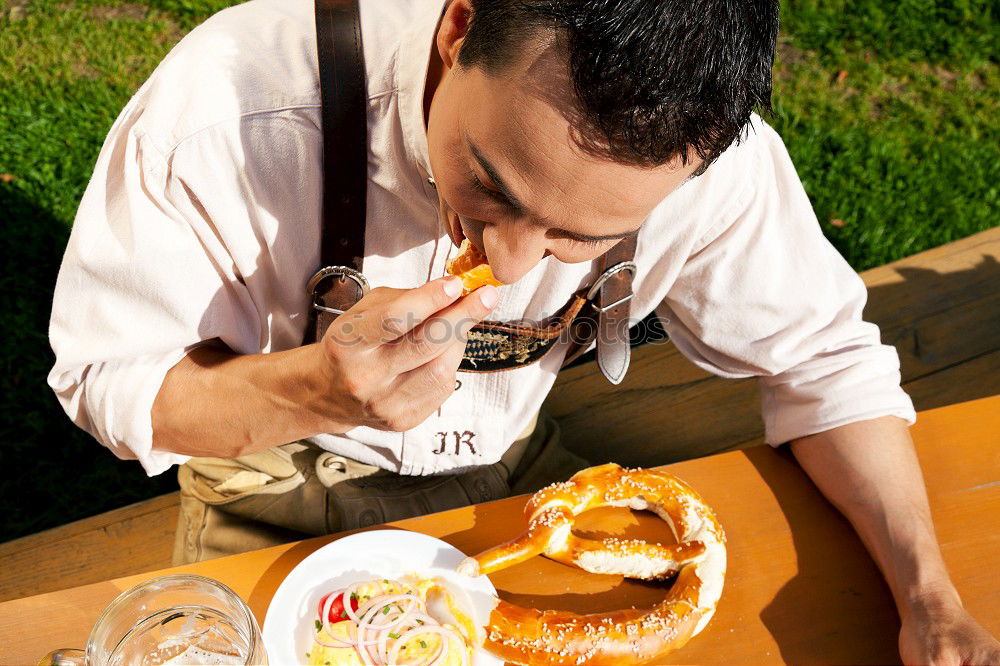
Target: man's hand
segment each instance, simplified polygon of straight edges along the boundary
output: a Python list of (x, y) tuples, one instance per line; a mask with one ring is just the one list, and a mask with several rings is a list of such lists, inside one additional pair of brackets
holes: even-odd
[(930, 664), (936, 666), (995, 665), (1000, 663), (1000, 644), (963, 609), (955, 593), (942, 595), (926, 595), (912, 602), (902, 614), (902, 625), (899, 637), (899, 650), (904, 664)]
[(421, 422), (452, 393), (468, 330), (495, 306), (498, 294), (494, 287), (485, 287), (461, 298), (461, 280), (449, 276), (410, 290), (378, 288), (334, 321), (321, 342), (284, 351), (258, 354), (237, 354), (222, 345), (210, 343), (192, 350), (165, 376), (152, 408), (153, 449), (193, 456), (233, 458), (322, 433), (340, 433), (360, 425), (403, 431)]
[(450, 276), (410, 290), (376, 288), (332, 323), (321, 343), (324, 376), (327, 386), (325, 410), (332, 422), (330, 431), (335, 432), (362, 425), (385, 430), (405, 431), (421, 423), (454, 392), (456, 384), (456, 373), (464, 351), (468, 330), (486, 316), (498, 301), (495, 287), (485, 286), (461, 299), (462, 281)]

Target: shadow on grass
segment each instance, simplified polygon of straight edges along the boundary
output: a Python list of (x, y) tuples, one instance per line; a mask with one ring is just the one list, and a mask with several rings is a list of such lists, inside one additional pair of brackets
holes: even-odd
[(45, 380), (54, 360), (46, 335), (55, 281), (69, 232), (65, 224), (24, 197), (13, 183), (0, 183), (0, 221), (3, 231), (0, 247), (0, 313), (0, 337), (2, 341), (0, 384), (0, 502), (5, 516), (0, 521), (0, 543), (177, 489), (176, 475), (170, 472), (149, 479), (136, 462), (119, 460), (87, 434), (77, 428), (66, 416)]

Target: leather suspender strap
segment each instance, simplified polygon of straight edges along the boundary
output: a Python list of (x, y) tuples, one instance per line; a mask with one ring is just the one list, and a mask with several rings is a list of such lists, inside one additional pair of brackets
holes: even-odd
[(586, 296), (590, 306), (586, 306), (574, 322), (571, 331), (571, 346), (562, 365), (567, 365), (586, 351), (592, 342), (597, 341), (597, 360), (599, 368), (608, 380), (614, 384), (619, 384), (626, 374), (630, 360), (630, 302), (633, 297), (632, 283), (636, 267), (634, 260), (638, 237), (632, 236), (623, 240), (601, 257), (599, 266), (601, 272)]
[(357, 0), (315, 0), (315, 15), (322, 110), (323, 158), (323, 189), (320, 267), (307, 286), (312, 302), (312, 320), (307, 328), (306, 343), (319, 340), (336, 317), (357, 302), (368, 291), (368, 285), (362, 274), (366, 221), (367, 155), (367, 97), (365, 68)]
[[(357, 0), (315, 0), (318, 64), (322, 106), (323, 162), (323, 193), (321, 231), (320, 267), (306, 286), (312, 302), (311, 319), (306, 331), (305, 344), (320, 340), (334, 319), (359, 301), (370, 288), (362, 273), (366, 222), (367, 156), (368, 152), (366, 75)], [(600, 258), (600, 276), (587, 294), (587, 302), (571, 325), (572, 345), (564, 363), (570, 362), (585, 351), (596, 338), (598, 364), (604, 375), (615, 385), (622, 380), (629, 366), (630, 351), (628, 331), (636, 239), (630, 236)]]
[(630, 236), (602, 257), (602, 273), (590, 292), (597, 291), (591, 303), (598, 313), (597, 359), (599, 367), (606, 378), (613, 384), (617, 385), (624, 379), (630, 360), (630, 302), (634, 295), (632, 287), (636, 266), (634, 259), (637, 241), (636, 236)]

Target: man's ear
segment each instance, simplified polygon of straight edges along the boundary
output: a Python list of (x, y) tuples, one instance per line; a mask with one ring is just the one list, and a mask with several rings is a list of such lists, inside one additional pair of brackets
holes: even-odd
[(472, 15), (471, 0), (452, 0), (447, 6), (441, 20), (437, 34), (436, 43), (440, 56), (444, 64), (448, 69), (452, 69), (457, 62), (458, 55), (467, 33)]

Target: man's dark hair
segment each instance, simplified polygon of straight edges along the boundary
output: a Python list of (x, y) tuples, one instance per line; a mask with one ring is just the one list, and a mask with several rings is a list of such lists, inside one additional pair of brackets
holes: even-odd
[(472, 0), (472, 20), (457, 61), (463, 67), (477, 66), (495, 76), (517, 60), (525, 43), (551, 29), (568, 56), (569, 71), (576, 96), (576, 139), (584, 148), (622, 162), (646, 166), (663, 164), (691, 149), (708, 164), (742, 135), (753, 109), (770, 110), (771, 75), (778, 24), (778, 0)]

